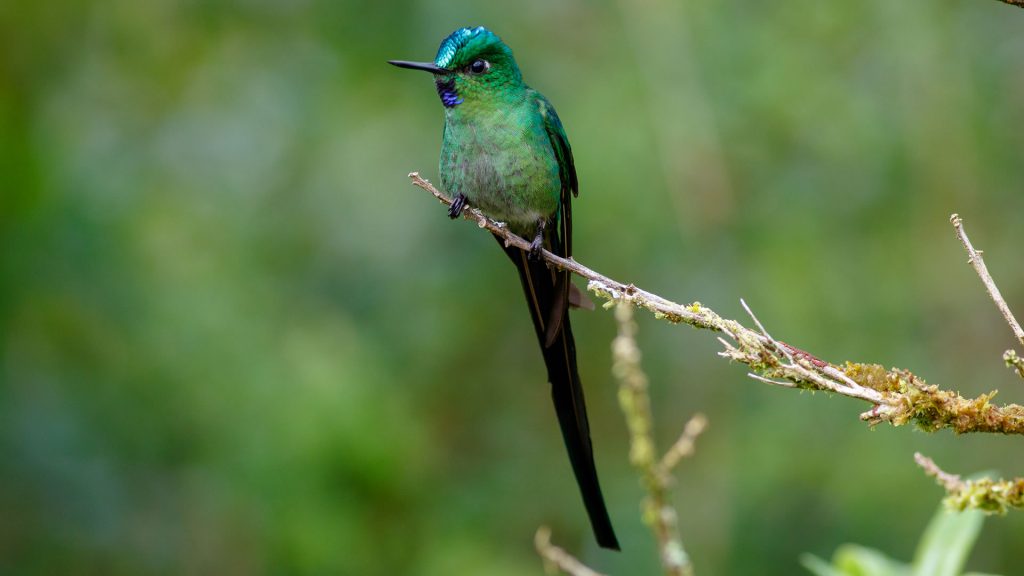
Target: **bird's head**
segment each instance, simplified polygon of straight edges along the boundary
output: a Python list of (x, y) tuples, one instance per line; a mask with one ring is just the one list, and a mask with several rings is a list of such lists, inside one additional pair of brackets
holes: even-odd
[(437, 91), (445, 108), (454, 108), (465, 102), (487, 102), (494, 101), (522, 86), (522, 77), (511, 50), (499, 37), (486, 28), (481, 26), (473, 28), (459, 28), (443, 40), (433, 62), (388, 61), (393, 65), (404, 68), (433, 72)]

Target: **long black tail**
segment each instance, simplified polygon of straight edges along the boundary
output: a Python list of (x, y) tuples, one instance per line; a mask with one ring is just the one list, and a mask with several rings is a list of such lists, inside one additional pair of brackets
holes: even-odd
[(588, 516), (598, 543), (601, 547), (618, 550), (619, 544), (614, 533), (598, 480), (592, 448), (582, 386), (578, 373), (574, 340), (569, 321), (567, 300), (568, 294), (568, 275), (554, 273), (541, 261), (528, 258), (527, 253), (515, 247), (505, 247), (502, 238), (497, 239), (517, 268), (527, 300), (547, 370), (555, 409), (563, 437)]

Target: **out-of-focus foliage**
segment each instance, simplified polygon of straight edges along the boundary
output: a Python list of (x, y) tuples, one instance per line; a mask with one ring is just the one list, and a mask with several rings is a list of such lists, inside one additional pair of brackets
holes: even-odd
[[(985, 516), (984, 512), (976, 510), (957, 512), (941, 506), (928, 526), (918, 546), (913, 564), (909, 565), (890, 559), (880, 551), (851, 544), (842, 545), (836, 552), (831, 565), (814, 555), (806, 555), (801, 559), (805, 567), (817, 576), (959, 576), (979, 535)], [(973, 572), (964, 576), (985, 576)]]
[[(1000, 401), (1024, 400), (1021, 384), (999, 361), (1011, 337), (968, 266), (947, 223), (949, 213), (960, 212), (1011, 306), (1024, 315), (1024, 11), (986, 0), (549, 2), (179, 1), (10, 1), (0, 9), (0, 574), (527, 574), (541, 571), (530, 541), (537, 525), (551, 524), (555, 540), (601, 570), (619, 574), (656, 574), (657, 557), (638, 517), (639, 487), (626, 459), (627, 440), (609, 371), (613, 318), (601, 310), (573, 317), (599, 468), (624, 552), (606, 553), (593, 545), (550, 406), (541, 364), (514, 273), (489, 237), (463, 222), (449, 223), (441, 208), (404, 178), (413, 169), (435, 180), (442, 112), (428, 76), (386, 66), (388, 58), (429, 59), (441, 38), (457, 26), (487, 24), (513, 46), (527, 80), (555, 102), (574, 148), (582, 189), (575, 207), (576, 257), (597, 269), (680, 301), (698, 300), (724, 314), (740, 318), (739, 296), (747, 299), (774, 335), (835, 362), (848, 359), (906, 366), (933, 382), (973, 394), (1000, 387)], [(1021, 439), (866, 429), (856, 418), (859, 402), (760, 386), (716, 357), (712, 335), (641, 318), (640, 340), (653, 389), (659, 439), (666, 447), (692, 412), (703, 411), (711, 421), (695, 456), (683, 465), (675, 495), (686, 545), (702, 574), (794, 574), (805, 550), (823, 556), (849, 540), (905, 558), (941, 493), (910, 459), (918, 449), (960, 472), (993, 466), (1020, 475)], [(1021, 564), (1024, 520), (1014, 514), (990, 520), (977, 545), (973, 569), (1012, 574)]]

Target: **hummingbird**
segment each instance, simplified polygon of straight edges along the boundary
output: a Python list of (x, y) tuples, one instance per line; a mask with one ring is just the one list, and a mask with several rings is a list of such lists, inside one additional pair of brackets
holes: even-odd
[(546, 367), (557, 418), (572, 467), (597, 542), (602, 548), (619, 549), (597, 476), (575, 346), (568, 313), (569, 307), (591, 304), (571, 282), (567, 271), (549, 269), (540, 257), (542, 247), (564, 258), (572, 257), (572, 199), (578, 195), (578, 183), (572, 151), (562, 124), (552, 104), (539, 92), (525, 84), (511, 49), (494, 33), (483, 27), (457, 29), (442, 41), (433, 62), (388, 61), (394, 66), (431, 73), (445, 114), (439, 169), (442, 186), (454, 197), (447, 215), (456, 219), (468, 203), (494, 219), (504, 222), (512, 232), (532, 240), (529, 252), (506, 244), (497, 236), (499, 244), (517, 269)]

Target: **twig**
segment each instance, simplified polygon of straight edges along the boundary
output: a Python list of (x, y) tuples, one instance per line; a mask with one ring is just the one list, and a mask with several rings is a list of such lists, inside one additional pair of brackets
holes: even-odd
[(945, 472), (938, 467), (932, 459), (923, 455), (919, 452), (915, 452), (914, 457), (915, 461), (925, 472), (929, 477), (934, 477), (939, 484), (949, 492), (955, 492), (963, 489), (965, 485), (959, 476)]
[(547, 571), (551, 573), (560, 570), (572, 576), (605, 576), (591, 569), (561, 548), (551, 544), (550, 538), (551, 533), (549, 528), (542, 526), (537, 530), (534, 541), (536, 549), (544, 560)]
[(923, 468), (926, 474), (934, 478), (947, 492), (946, 503), (950, 508), (961, 511), (967, 509), (976, 509), (992, 514), (1004, 514), (1009, 508), (1024, 508), (1024, 478), (1017, 478), (1010, 480), (994, 480), (990, 478), (983, 478), (975, 480), (964, 480), (959, 476), (944, 471), (935, 464), (933, 460), (916, 452), (914, 456), (916, 463)]
[[(958, 214), (952, 214), (950, 220), (956, 231), (957, 235), (969, 256), (969, 262), (975, 270), (989, 294), (1011, 329), (1020, 344), (1024, 345), (1024, 330), (1017, 321), (1001, 294), (993, 279), (989, 273), (982, 257), (982, 252), (974, 248), (969, 239), (963, 226), (962, 220)], [(1020, 377), (1024, 379), (1024, 359), (1018, 356), (1015, 350), (1011, 349), (1004, 352), (1003, 359), (1007, 366), (1013, 368)]]
[(694, 453), (696, 440), (707, 426), (707, 418), (702, 414), (697, 413), (691, 418), (684, 427), (684, 430), (680, 437), (663, 457), (658, 466), (659, 473), (667, 477), (674, 468), (682, 459), (691, 455)]
[(1009, 5), (1020, 7), (1024, 8), (1024, 0), (999, 0), (999, 1)]
[(640, 365), (640, 353), (635, 340), (636, 325), (633, 319), (633, 305), (624, 301), (617, 304), (615, 315), (619, 325), (618, 335), (612, 343), (613, 359), (613, 372), (619, 381), (619, 401), (625, 416), (630, 434), (630, 461), (640, 473), (643, 486), (647, 494), (643, 503), (643, 520), (651, 529), (658, 543), (660, 559), (666, 576), (692, 576), (693, 569), (678, 532), (677, 512), (669, 501), (668, 488), (671, 483), (671, 470), (683, 456), (692, 453), (694, 441), (707, 423), (701, 415), (695, 416), (686, 426), (683, 434), (659, 464), (652, 432), (653, 420), (648, 392), (648, 381)]
[(746, 302), (742, 297), (740, 300), (741, 305), (747, 313), (758, 328), (764, 337), (771, 340), (771, 337), (764, 326), (750, 308)]
[(962, 220), (958, 214), (952, 214), (950, 220), (956, 231), (957, 235), (968, 254), (970, 263), (980, 278), (990, 296), (1005, 319), (1020, 344), (1024, 346), (1024, 330), (1017, 321), (988, 271), (983, 259), (981, 251), (977, 251), (972, 245), (964, 229)]
[[(967, 398), (925, 383), (923, 379), (906, 370), (885, 368), (879, 365), (847, 362), (840, 366), (825, 361), (809, 353), (744, 326), (737, 321), (725, 318), (698, 302), (682, 305), (636, 287), (611, 279), (571, 259), (562, 258), (543, 249), (540, 254), (551, 265), (571, 272), (588, 280), (588, 289), (608, 301), (606, 307), (625, 301), (652, 312), (656, 318), (721, 333), (720, 339), (725, 349), (718, 355), (746, 365), (762, 380), (790, 382), (794, 388), (827, 391), (869, 402), (873, 407), (859, 416), (871, 425), (887, 422), (896, 426), (911, 423), (931, 432), (948, 427), (958, 433), (983, 432), (1009, 434), (1024, 434), (1024, 407), (1014, 404), (999, 406), (989, 403), (995, 393), (984, 394), (976, 398)], [(463, 217), (471, 220), (501, 238), (508, 245), (530, 250), (529, 242), (509, 231), (507, 227), (470, 206), (463, 211)], [(450, 205), (452, 200), (414, 172), (409, 175), (415, 185), (429, 192), (443, 204)]]

